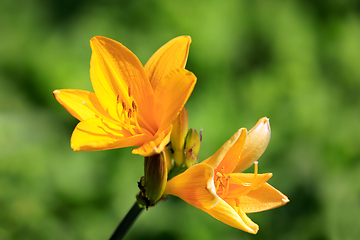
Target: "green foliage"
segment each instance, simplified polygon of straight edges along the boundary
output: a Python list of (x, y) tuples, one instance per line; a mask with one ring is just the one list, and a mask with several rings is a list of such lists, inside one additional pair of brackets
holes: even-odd
[(191, 35), (192, 41), (187, 68), (196, 74), (198, 82), (186, 106), (189, 114), (189, 127), (203, 130), (203, 140), (198, 159), (203, 160), (212, 155), (238, 128), (245, 127), (250, 128), (263, 116), (269, 116), (273, 135), (269, 147), (259, 161), (259, 172), (274, 172), (269, 182), (289, 197), (290, 202), (282, 208), (249, 215), (260, 227), (259, 234), (254, 236), (229, 227), (180, 200), (173, 197), (142, 214), (129, 232), (128, 239), (354, 239), (360, 234), (357, 220), (360, 216), (360, 169), (359, 158), (360, 126), (360, 15), (358, 2), (354, 0), (340, 1), (189, 1), (77, 1), (7, 1), (0, 1), (0, 147), (0, 239), (107, 239), (132, 205), (138, 192), (137, 183), (143, 173), (143, 157), (131, 155), (129, 148), (99, 152), (73, 152), (69, 145), (71, 133), (77, 121), (58, 104), (52, 96), (53, 89), (70, 88), (91, 90), (89, 75), (90, 48), (89, 39), (96, 35), (103, 35), (121, 42), (135, 53), (143, 63), (164, 43), (179, 35)]

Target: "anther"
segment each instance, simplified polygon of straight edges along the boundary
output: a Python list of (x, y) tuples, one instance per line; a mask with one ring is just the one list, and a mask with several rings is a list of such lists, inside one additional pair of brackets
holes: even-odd
[(128, 87), (128, 96), (131, 97), (131, 89), (132, 88)]
[(122, 105), (123, 111), (126, 111), (127, 107), (126, 109), (126, 105), (124, 101), (122, 99)]
[(130, 119), (132, 116), (132, 110), (130, 108), (128, 111), (128, 118)]
[(132, 108), (135, 113), (137, 111), (137, 107), (134, 101), (132, 101)]
[(117, 103), (121, 102), (118, 100), (120, 100), (120, 96), (118, 94), (117, 97)]

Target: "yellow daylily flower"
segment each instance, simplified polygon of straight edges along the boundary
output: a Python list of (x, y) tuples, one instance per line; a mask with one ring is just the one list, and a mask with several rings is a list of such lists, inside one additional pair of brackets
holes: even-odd
[(184, 172), (169, 180), (165, 189), (164, 194), (171, 194), (179, 197), (188, 203), (206, 212), (215, 218), (231, 226), (256, 235), (259, 228), (245, 213), (258, 212), (278, 207), (290, 202), (287, 197), (279, 191), (266, 182), (272, 177), (272, 173), (258, 174), (258, 163), (255, 162), (255, 169), (254, 173), (242, 173), (236, 172), (236, 169), (243, 169), (249, 167), (249, 161), (255, 161), (261, 156), (268, 144), (270, 137), (270, 127), (268, 119), (264, 116), (249, 132), (244, 128), (239, 130), (212, 156), (206, 160), (189, 168)]
[(170, 139), (171, 125), (191, 94), (196, 82), (196, 78), (194, 74), (184, 69), (187, 60), (189, 47), (192, 39), (188, 36), (181, 36), (173, 39), (160, 48), (148, 61), (144, 67), (133, 53), (120, 43), (106, 37), (96, 36), (90, 40), (92, 51), (90, 66), (90, 75), (94, 92), (70, 89), (56, 90), (53, 93), (58, 102), (71, 114), (80, 121), (73, 132), (71, 139), (71, 147), (76, 151), (87, 151), (102, 150), (134, 146), (140, 146), (131, 153), (149, 156), (162, 152), (164, 148)]

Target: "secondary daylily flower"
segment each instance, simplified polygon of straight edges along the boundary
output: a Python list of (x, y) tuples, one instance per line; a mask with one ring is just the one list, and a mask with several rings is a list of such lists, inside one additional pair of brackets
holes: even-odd
[(188, 203), (206, 212), (215, 218), (231, 226), (250, 233), (256, 234), (259, 228), (245, 213), (258, 212), (278, 207), (285, 204), (289, 201), (287, 197), (266, 182), (273, 175), (270, 173), (258, 174), (258, 165), (255, 161), (255, 170), (253, 174), (249, 173), (242, 173), (234, 172), (235, 169), (243, 169), (249, 166), (249, 161), (253, 161), (263, 153), (268, 144), (270, 137), (270, 127), (268, 119), (264, 117), (248, 132), (243, 128), (239, 130), (212, 156), (201, 163), (195, 165), (168, 181), (164, 194), (171, 194), (179, 197)]
[(75, 117), (80, 121), (73, 132), (71, 139), (71, 147), (76, 151), (85, 151), (102, 150), (134, 146), (141, 146), (131, 151), (135, 154), (150, 156), (161, 152), (169, 141), (172, 123), (190, 96), (196, 82), (195, 75), (184, 69), (187, 60), (189, 47), (191, 40), (189, 36), (180, 36), (170, 41), (159, 49), (149, 60), (144, 67), (133, 53), (120, 43), (105, 37), (97, 36), (90, 40), (92, 55), (90, 65), (90, 75), (94, 92), (69, 89), (57, 90), (53, 92), (56, 99)]

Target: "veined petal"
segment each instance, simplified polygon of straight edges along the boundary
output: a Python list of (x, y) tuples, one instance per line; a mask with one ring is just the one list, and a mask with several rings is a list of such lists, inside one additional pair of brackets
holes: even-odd
[(164, 195), (170, 194), (179, 197), (188, 203), (192, 205), (201, 209), (208, 209), (213, 207), (217, 204), (220, 199), (216, 194), (213, 180), (214, 174), (213, 168), (207, 164), (200, 163), (191, 167), (184, 172), (176, 176), (170, 180), (168, 182), (164, 192)]
[(80, 121), (84, 121), (89, 119), (96, 118), (100, 117), (111, 118), (110, 115), (105, 112), (97, 98), (95, 93), (82, 90), (64, 89), (62, 90), (57, 90), (53, 91), (54, 96), (59, 103), (72, 115)]
[(180, 36), (173, 39), (168, 42), (155, 52), (145, 65), (145, 70), (152, 86), (154, 90), (165, 76), (175, 69), (180, 68), (184, 68), (186, 64), (188, 55), (189, 47), (192, 39), (188, 36)]
[(118, 148), (141, 145), (149, 139), (149, 135), (143, 134), (133, 135), (128, 131), (111, 122), (104, 119), (97, 118), (93, 118), (79, 123), (78, 124), (73, 132), (71, 139), (71, 146), (74, 151), (90, 151), (111, 149)]
[(273, 187), (270, 184), (266, 183), (259, 188), (255, 190), (249, 192), (247, 195), (238, 197), (241, 204), (239, 207), (246, 213), (260, 212), (263, 211), (279, 207), (284, 205), (289, 202), (288, 198), (278, 190)]
[(218, 203), (215, 207), (207, 209), (201, 209), (209, 214), (213, 217), (226, 224), (244, 231), (254, 234), (256, 234), (259, 228), (257, 224), (256, 224), (249, 218), (241, 210), (235, 211), (233, 207), (232, 207), (226, 202), (222, 199), (220, 199)]
[(116, 106), (117, 106), (119, 98), (128, 106), (132, 106), (132, 96), (135, 100), (140, 117), (144, 118), (148, 124), (155, 128), (155, 122), (153, 121), (152, 113), (153, 91), (144, 69), (137, 57), (128, 49), (120, 43), (111, 39), (104, 37), (98, 36), (91, 39), (90, 43), (93, 53), (92, 51), (90, 74), (91, 79), (94, 90), (99, 100), (103, 107), (113, 118), (117, 118), (118, 114)]
[(165, 77), (159, 81), (154, 93), (155, 93), (155, 101), (154, 106), (156, 113), (156, 117), (159, 128), (159, 132), (160, 131), (172, 124), (178, 114), (184, 106), (189, 97), (193, 90), (196, 82), (196, 78), (194, 74), (184, 69), (178, 68), (171, 72)]
[(255, 161), (259, 159), (266, 149), (268, 145), (270, 140), (271, 132), (269, 121), (269, 119), (263, 116), (252, 129), (250, 129), (247, 135), (242, 153), (238, 164), (234, 170), (234, 172), (241, 172), (245, 170), (251, 166)]
[(228, 141), (223, 144), (221, 148), (219, 148), (217, 152), (213, 155), (207, 159), (202, 162), (205, 163), (206, 163), (210, 165), (214, 168), (216, 169), (223, 159), (226, 154), (237, 141), (241, 135), (243, 131), (243, 129), (239, 129)]
[(227, 174), (232, 173), (234, 169), (237, 165), (240, 159), (240, 156), (242, 152), (246, 137), (247, 131), (245, 128), (241, 128), (243, 129), (240, 129), (240, 135), (239, 137), (234, 144), (227, 152), (223, 159), (216, 168), (215, 172), (221, 171), (223, 167), (223, 169), (225, 174)]
[[(227, 193), (225, 198), (236, 198), (242, 195), (248, 194), (250, 192), (260, 188), (263, 185), (272, 177), (272, 173), (259, 174), (243, 173), (234, 173), (230, 174), (230, 180), (229, 189)], [(218, 193), (220, 195), (221, 193), (222, 192)]]
[(150, 156), (152, 155), (161, 153), (169, 142), (171, 133), (172, 126), (170, 125), (169, 127), (162, 132), (140, 146), (139, 148), (133, 149), (132, 153), (134, 154), (138, 154), (147, 157), (145, 156)]

